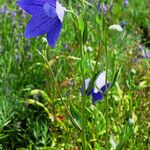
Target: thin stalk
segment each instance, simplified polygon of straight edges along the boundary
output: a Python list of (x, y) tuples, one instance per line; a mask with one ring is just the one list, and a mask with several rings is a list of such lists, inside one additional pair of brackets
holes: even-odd
[[(99, 41), (98, 54), (96, 52), (96, 62), (94, 68), (94, 72), (93, 73), (97, 72), (98, 65), (100, 58), (100, 53), (102, 49), (102, 32), (101, 32), (102, 30), (101, 25), (101, 21), (100, 21), (98, 30), (100, 31), (97, 33), (100, 33), (99, 37)], [(98, 113), (99, 107), (98, 106), (96, 107), (95, 105), (94, 117), (95, 119), (94, 124), (94, 128), (93, 126), (94, 130), (95, 136), (94, 134), (96, 141), (94, 143), (94, 147), (96, 150), (96, 144), (98, 140), (98, 133), (97, 128), (98, 126), (97, 121), (99, 118), (98, 117)], [(99, 92), (104, 96), (103, 94), (105, 94), (100, 90), (102, 89), (99, 89), (95, 84), (94, 86), (98, 88)]]
[[(82, 103), (82, 149), (85, 150), (86, 150), (86, 133), (85, 128), (86, 122), (85, 124), (86, 119), (85, 116), (86, 118), (85, 113), (85, 103), (86, 99), (85, 90), (85, 84), (83, 84), (84, 94), (83, 92)], [(85, 69), (84, 66), (84, 56), (83, 58), (84, 54), (84, 46), (83, 37), (83, 33), (81, 33), (80, 36), (81, 40), (80, 41), (80, 47), (81, 63), (81, 69), (82, 79), (82, 83), (85, 83), (84, 70)], [(82, 0), (83, 11), (82, 13), (84, 17), (85, 19), (86, 17), (85, 9), (86, 9), (84, 4), (84, 0)]]
[(66, 12), (69, 12), (73, 14), (76, 18), (77, 20), (78, 18), (78, 17), (76, 13), (72, 10), (70, 10), (66, 9)]
[[(85, 126), (85, 85), (86, 84), (83, 84), (83, 88), (84, 90), (83, 89), (84, 93), (82, 99), (82, 149), (85, 150), (86, 150), (86, 141)], [(83, 81), (85, 80), (84, 75), (84, 71), (83, 62), (84, 64), (83, 60), (84, 46), (81, 40), (80, 44), (80, 48), (81, 60), (81, 65), (80, 63), (81, 67), (80, 65), (81, 69), (82, 79), (83, 83), (85, 82)]]
[(59, 87), (55, 78), (54, 72), (53, 71), (51, 67), (51, 64), (50, 66), (47, 58), (47, 54), (46, 51), (44, 56), (39, 50), (38, 53), (42, 56), (49, 68), (53, 78), (54, 84), (55, 86), (61, 101), (65, 108), (68, 115), (72, 121), (78, 128), (81, 132), (82, 130), (82, 129), (75, 119), (74, 118), (70, 112), (67, 106), (62, 97), (60, 92)]
[(96, 61), (94, 69), (94, 73), (95, 73), (98, 65), (98, 63), (100, 59), (100, 53), (102, 49), (102, 34), (101, 36), (102, 32), (101, 25), (99, 22), (99, 34), (100, 32), (99, 39), (99, 43), (98, 54), (96, 54)]
[(108, 121), (109, 117), (108, 119), (109, 115), (109, 106), (107, 92), (107, 80), (108, 76), (107, 78), (108, 74), (108, 57), (107, 42), (106, 28), (106, 24), (105, 15), (103, 15), (102, 26), (103, 29), (102, 30), (104, 39), (103, 43), (104, 41), (105, 56), (106, 66), (105, 71), (106, 69), (106, 74), (105, 87), (106, 91), (105, 96), (105, 103), (106, 117), (106, 150), (110, 149), (109, 148), (109, 144), (108, 146), (109, 142), (109, 138), (108, 134), (109, 136), (108, 129)]
[(94, 135), (94, 139), (96, 139), (94, 143), (94, 149), (96, 149), (96, 144), (98, 141), (98, 134), (99, 136), (98, 132), (97, 128), (98, 130), (97, 126), (98, 128), (98, 123), (97, 122), (99, 118), (99, 111), (98, 113), (99, 110), (97, 106), (98, 105), (95, 105), (94, 118), (95, 118), (94, 122), (94, 126), (93, 129), (94, 129), (93, 133), (96, 133)]

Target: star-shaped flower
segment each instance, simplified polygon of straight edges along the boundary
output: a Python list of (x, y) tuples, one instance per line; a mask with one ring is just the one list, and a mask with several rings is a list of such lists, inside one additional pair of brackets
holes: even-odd
[[(103, 99), (106, 92), (105, 83), (106, 77), (106, 73), (105, 71), (103, 72), (99, 75), (95, 81), (94, 86), (87, 94), (87, 96), (93, 95), (92, 96), (92, 103), (94, 104), (98, 101)], [(90, 78), (89, 78), (85, 80), (85, 90), (87, 90), (91, 80)], [(108, 81), (107, 83), (107, 88), (111, 87), (110, 86), (110, 84)], [(82, 90), (82, 95), (83, 93), (83, 88)], [(101, 89), (101, 93), (100, 91)]]
[(62, 28), (62, 23), (66, 8), (61, 6), (61, 4), (56, 0), (20, 0), (16, 2), (20, 7), (28, 13), (32, 15), (32, 17), (27, 26), (24, 34), (25, 38), (30, 38), (39, 36), (45, 34), (47, 34), (47, 40), (49, 44), (53, 49), (60, 34), (60, 32)]

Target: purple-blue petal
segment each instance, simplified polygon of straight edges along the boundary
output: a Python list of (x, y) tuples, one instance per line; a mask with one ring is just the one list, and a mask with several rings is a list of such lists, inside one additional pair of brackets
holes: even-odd
[[(83, 85), (81, 89), (81, 94), (84, 95), (86, 90), (88, 89), (89, 84), (91, 80), (92, 79), (89, 78), (85, 79), (85, 87)], [(88, 96), (90, 95), (92, 90), (91, 91), (87, 93), (87, 97)], [(85, 92), (84, 89), (84, 87), (85, 88)]]
[(24, 34), (26, 38), (30, 38), (42, 35), (46, 33), (48, 33), (51, 28), (51, 24), (54, 22), (55, 18), (53, 18), (53, 19), (49, 17), (44, 13), (41, 13), (37, 15), (33, 15), (33, 16), (29, 22), (27, 26)]
[(94, 93), (93, 91), (92, 96), (92, 103), (94, 104), (98, 101), (102, 100), (104, 98), (102, 94), (100, 92)]
[(62, 28), (62, 24), (58, 17), (57, 17), (53, 19), (53, 22), (51, 22), (50, 27), (50, 29), (47, 35), (47, 40), (49, 44), (52, 48), (54, 48), (58, 38), (60, 34), (60, 32)]
[(87, 94), (87, 96), (89, 96), (94, 92), (94, 88), (92, 88)]
[[(91, 89), (92, 90), (85, 95), (89, 96), (93, 93), (94, 89), (95, 88)], [(84, 96), (84, 88), (82, 86), (81, 91), (82, 96)]]
[[(104, 97), (100, 92), (95, 93), (93, 92), (91, 93), (92, 97), (92, 103), (94, 104), (98, 101), (102, 100)], [(106, 90), (105, 84), (101, 89), (101, 90), (105, 96)], [(107, 90), (110, 86), (110, 83), (107, 83)]]
[[(105, 84), (101, 89), (101, 91), (105, 94), (106, 89)], [(110, 83), (107, 83), (107, 90), (110, 86)]]
[(82, 85), (81, 92), (82, 96), (84, 96), (84, 87)]
[(44, 3), (48, 2), (49, 4), (55, 8), (56, 8), (56, 0), (20, 0), (16, 2), (18, 5), (19, 6), (28, 13), (34, 15), (32, 14), (37, 14), (43, 12), (43, 7)]
[(47, 2), (47, 4), (46, 2), (43, 6), (44, 11), (49, 17), (53, 18), (57, 16), (56, 9)]

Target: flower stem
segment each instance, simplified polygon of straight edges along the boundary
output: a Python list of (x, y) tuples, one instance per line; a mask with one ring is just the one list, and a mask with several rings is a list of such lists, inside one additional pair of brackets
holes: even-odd
[[(83, 84), (83, 88), (84, 90), (83, 89), (84, 93), (82, 99), (82, 149), (85, 150), (86, 150), (86, 141), (85, 126), (85, 84)], [(84, 68), (83, 64), (84, 64), (83, 56), (84, 50), (84, 46), (81, 40), (80, 45), (80, 50), (81, 58), (81, 62), (80, 66), (81, 64), (80, 68), (81, 67), (82, 81), (84, 83), (85, 78), (84, 77)]]
[(65, 108), (68, 115), (72, 121), (78, 128), (81, 132), (82, 130), (82, 129), (75, 119), (74, 118), (68, 108), (61, 95), (58, 84), (57, 83), (55, 76), (50, 64), (49, 63), (47, 57), (47, 53), (45, 50), (45, 54), (44, 54), (37, 50), (40, 55), (42, 56), (50, 70), (51, 73), (54, 81), (54, 85), (55, 85), (57, 91), (61, 101)]
[(106, 91), (105, 96), (105, 104), (106, 118), (105, 116), (106, 120), (106, 150), (110, 149), (109, 148), (109, 144), (108, 146), (109, 142), (109, 138), (108, 127), (109, 108), (108, 98), (107, 94), (108, 96), (107, 92), (108, 94), (107, 89), (107, 80), (108, 76), (107, 78), (108, 74), (108, 58), (107, 43), (107, 35), (106, 31), (107, 33), (106, 28), (106, 21), (105, 14), (103, 14), (102, 21), (102, 28), (103, 40), (104, 44), (105, 54), (106, 68), (105, 67), (106, 72), (105, 87)]
[(70, 12), (71, 13), (78, 19), (78, 17), (76, 13), (72, 10), (70, 10), (66, 9), (66, 12)]
[[(85, 129), (86, 123), (86, 114), (85, 110), (86, 98), (85, 90), (85, 86), (84, 82), (85, 84), (85, 79), (84, 74), (85, 76), (85, 69), (84, 71), (85, 67), (84, 66), (85, 62), (84, 59), (85, 61), (84, 56), (84, 47), (83, 34), (85, 33), (81, 32), (80, 35), (80, 40), (81, 38), (80, 43), (80, 49), (81, 61), (81, 65), (80, 63), (81, 67), (82, 80), (83, 86), (83, 90), (84, 88), (83, 92), (84, 91), (82, 99), (82, 150), (87, 150), (86, 145), (86, 127)], [(85, 10), (86, 10), (84, 3), (84, 0), (82, 0), (82, 14), (84, 17), (84, 21), (86, 21), (86, 14)]]

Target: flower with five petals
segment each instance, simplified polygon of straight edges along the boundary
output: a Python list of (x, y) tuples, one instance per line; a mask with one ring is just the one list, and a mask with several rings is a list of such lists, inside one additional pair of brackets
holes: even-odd
[(31, 38), (39, 36), (45, 34), (47, 34), (47, 37), (46, 37), (49, 44), (52, 48), (54, 48), (61, 31), (62, 27), (62, 24), (66, 8), (61, 6), (61, 4), (57, 1), (59, 0), (21, 0), (17, 1), (17, 3), (23, 10), (32, 15), (32, 17), (27, 26), (24, 34), (25, 38)]

